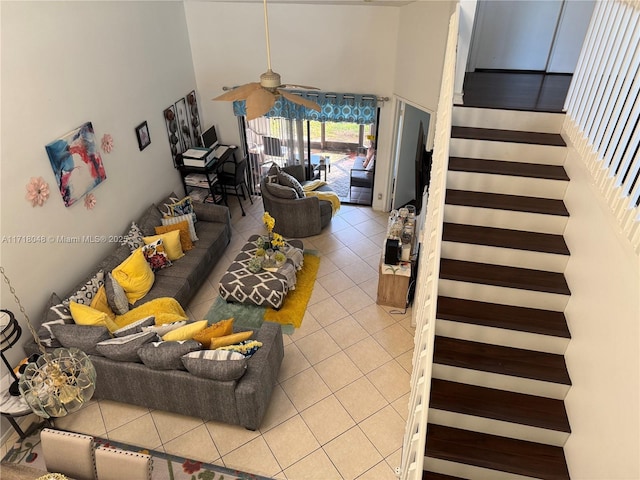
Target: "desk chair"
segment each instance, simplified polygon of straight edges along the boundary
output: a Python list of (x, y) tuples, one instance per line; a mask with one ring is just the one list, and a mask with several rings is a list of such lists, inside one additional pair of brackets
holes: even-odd
[(232, 158), (222, 163), (219, 168), (217, 173), (218, 181), (223, 190), (228, 194), (228, 189), (233, 188), (233, 193), (238, 199), (243, 216), (246, 216), (240, 196), (246, 201), (245, 191), (252, 205), (254, 203), (246, 181), (247, 157), (242, 158), (240, 161), (236, 161), (235, 154)]

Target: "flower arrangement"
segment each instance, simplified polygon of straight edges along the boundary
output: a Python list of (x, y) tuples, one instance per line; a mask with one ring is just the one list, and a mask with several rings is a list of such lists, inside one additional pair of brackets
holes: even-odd
[(280, 234), (273, 232), (275, 225), (275, 219), (270, 215), (268, 211), (265, 211), (262, 218), (264, 224), (268, 232), (267, 238), (259, 238), (256, 243), (258, 248), (262, 248), (266, 249), (271, 248), (277, 250), (284, 247), (286, 243), (284, 239)]
[(265, 211), (262, 218), (263, 222), (269, 233), (270, 234), (272, 233), (275, 226), (275, 219), (270, 215), (268, 211)]

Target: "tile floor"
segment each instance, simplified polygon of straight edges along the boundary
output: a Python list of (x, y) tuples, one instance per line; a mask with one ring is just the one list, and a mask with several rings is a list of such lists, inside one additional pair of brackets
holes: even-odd
[[(409, 397), (414, 330), (410, 325), (411, 313), (376, 305), (377, 269), (388, 215), (367, 207), (343, 206), (331, 223), (320, 235), (304, 239), (305, 247), (318, 250), (322, 258), (316, 283), (301, 327), (292, 336), (284, 335), (285, 356), (269, 408), (260, 430), (252, 432), (240, 427), (109, 401), (92, 401), (78, 412), (56, 421), (58, 428), (76, 431), (283, 480), (395, 479), (394, 468), (399, 466)], [(217, 295), (217, 281), (250, 234), (262, 231), (262, 201), (256, 196), (253, 207), (246, 202), (247, 217), (242, 217), (235, 197), (231, 197), (233, 236), (230, 246), (188, 306), (189, 316), (199, 320), (206, 313)], [(2, 447), (2, 456), (17, 437), (13, 436)]]

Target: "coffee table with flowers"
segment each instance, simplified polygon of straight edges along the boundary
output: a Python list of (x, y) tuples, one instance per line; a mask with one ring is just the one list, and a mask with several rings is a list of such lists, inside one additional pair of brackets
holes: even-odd
[(231, 264), (219, 282), (219, 292), (221, 297), (227, 301), (252, 304), (260, 306), (270, 306), (278, 310), (282, 305), (288, 292), (295, 289), (296, 279), (296, 272), (302, 268), (303, 262), (303, 243), (299, 240), (286, 240), (281, 236), (273, 231), (275, 221), (266, 211), (263, 220), (268, 231), (267, 235), (252, 235)]

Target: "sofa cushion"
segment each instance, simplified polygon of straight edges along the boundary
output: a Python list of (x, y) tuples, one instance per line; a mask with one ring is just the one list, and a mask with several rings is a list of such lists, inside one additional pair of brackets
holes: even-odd
[(105, 326), (111, 333), (119, 328), (112, 319), (105, 313), (85, 305), (74, 302), (70, 302), (69, 307), (73, 320), (78, 325)]
[(215, 349), (228, 346), (234, 344), (236, 344), (249, 339), (253, 335), (253, 331), (249, 330), (249, 331), (240, 332), (220, 337), (215, 337), (211, 338), (209, 345), (209, 349)]
[(140, 358), (137, 352), (140, 347), (148, 342), (158, 341), (157, 335), (153, 332), (142, 332), (123, 337), (119, 337), (99, 342), (96, 346), (97, 351), (102, 355), (108, 358), (116, 361), (133, 362), (139, 362)]
[(161, 274), (170, 270), (175, 267), (175, 263), (171, 268), (161, 270), (156, 275), (153, 287), (144, 298), (141, 299), (134, 307), (148, 303), (149, 301), (156, 300), (167, 297), (173, 297), (178, 303), (186, 305), (192, 293), (192, 288), (186, 278), (165, 276)]
[(162, 239), (165, 251), (167, 253), (169, 260), (174, 261), (184, 256), (184, 253), (180, 241), (180, 230), (174, 230), (166, 233), (142, 237), (146, 245), (150, 244), (160, 239)]
[(88, 354), (99, 354), (96, 348), (97, 343), (111, 338), (111, 335), (106, 327), (102, 326), (78, 325), (72, 325), (62, 324), (52, 326), (52, 330), (55, 336), (60, 342), (63, 347), (68, 348), (77, 348)]
[(105, 285), (103, 284), (98, 290), (91, 303), (90, 307), (100, 311), (107, 314), (112, 320), (115, 320), (116, 315), (111, 308), (108, 302), (108, 300)]
[(166, 216), (162, 218), (162, 225), (170, 225), (177, 224), (183, 221), (187, 221), (189, 229), (190, 238), (192, 242), (198, 241), (198, 237), (195, 229), (194, 218), (194, 214), (184, 214), (186, 215), (174, 216)]
[(181, 341), (164, 341), (147, 343), (138, 349), (138, 354), (143, 363), (150, 368), (160, 370), (186, 370), (182, 360), (182, 356), (202, 349), (202, 345), (194, 340), (183, 340)]
[(138, 300), (144, 297), (152, 287), (155, 279), (154, 273), (144, 257), (142, 249), (138, 249), (128, 257), (128, 258), (112, 271), (113, 278), (121, 285), (125, 292), (129, 303), (133, 304)]
[(131, 252), (132, 252), (144, 245), (143, 238), (142, 240), (143, 234), (139, 226), (133, 221), (129, 230), (123, 237), (121, 244), (121, 246), (127, 246)]
[(283, 185), (294, 189), (296, 193), (298, 198), (304, 198), (304, 191), (300, 183), (296, 178), (284, 171), (280, 171), (278, 174), (278, 180), (280, 185)]
[(155, 227), (161, 225), (162, 216), (155, 204), (151, 204), (143, 214), (140, 218), (137, 223), (140, 228), (142, 232), (143, 236), (149, 236), (155, 234)]
[(268, 192), (272, 195), (279, 198), (288, 199), (294, 199), (298, 198), (298, 194), (294, 188), (276, 183), (265, 183)]
[(114, 278), (110, 271), (105, 278), (105, 289), (109, 306), (116, 315), (123, 315), (129, 311), (129, 302), (126, 293), (122, 287)]
[(202, 330), (207, 327), (208, 321), (206, 320), (200, 320), (202, 321), (192, 322), (165, 334), (162, 338), (165, 341), (171, 341), (188, 340), (192, 339), (194, 335)]
[(204, 350), (187, 354), (182, 357), (182, 361), (187, 370), (192, 374), (196, 376), (221, 381), (231, 381), (236, 380), (243, 376), (247, 368), (247, 361), (243, 354), (235, 352), (216, 350)]
[(209, 346), (212, 338), (217, 337), (222, 337), (233, 333), (233, 326), (234, 318), (230, 318), (228, 319), (219, 321), (207, 327), (203, 330), (194, 335), (193, 340), (197, 341), (205, 346)]
[(125, 326), (116, 330), (112, 332), (115, 337), (122, 337), (136, 333), (139, 333), (143, 331), (143, 327), (151, 326), (155, 324), (155, 316), (148, 316)]
[(166, 253), (162, 237), (157, 239), (157, 240), (143, 246), (142, 249), (143, 255), (153, 271), (156, 272), (164, 268), (170, 267), (173, 264)]
[(155, 227), (155, 233), (160, 235), (171, 232), (177, 230), (179, 231), (179, 238), (181, 246), (183, 252), (187, 252), (193, 248), (193, 243), (192, 243), (189, 231), (189, 224), (187, 220), (173, 224), (163, 225)]
[(174, 330), (187, 324), (187, 320), (182, 320), (184, 321), (179, 321), (157, 325), (146, 326), (142, 327), (142, 331), (151, 331), (157, 333), (158, 336), (161, 337), (167, 333)]

